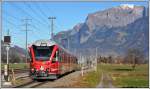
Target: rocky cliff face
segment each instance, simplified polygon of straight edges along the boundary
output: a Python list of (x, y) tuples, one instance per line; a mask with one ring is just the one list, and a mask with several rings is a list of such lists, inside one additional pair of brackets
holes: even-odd
[(132, 23), (139, 18), (143, 17), (144, 7), (134, 6), (131, 8), (132, 7), (118, 6), (120, 7), (111, 8), (107, 10), (101, 11), (95, 12), (97, 13), (89, 14), (87, 18), (86, 23), (89, 29), (89, 31), (92, 31), (98, 27), (102, 27), (105, 26), (109, 28), (116, 27), (120, 27), (127, 26), (127, 25)]
[[(120, 5), (122, 6), (115, 7), (101, 11), (98, 11), (94, 13), (89, 14), (86, 19), (84, 23), (80, 23), (78, 24), (70, 30), (65, 32), (62, 33), (64, 34), (59, 34), (63, 32), (61, 32), (55, 35), (54, 39), (59, 43), (65, 45), (63, 46), (67, 46), (68, 39), (69, 41), (70, 47), (69, 45), (70, 50), (79, 49), (77, 50), (82, 50), (84, 54), (85, 53), (92, 52), (93, 48), (98, 48), (99, 54), (108, 55), (112, 54), (117, 55), (121, 55), (125, 53), (128, 49), (133, 48), (137, 48), (141, 50), (146, 54), (148, 53), (148, 16), (145, 11), (145, 7), (141, 6), (127, 5)], [(64, 42), (61, 41), (63, 40)]]

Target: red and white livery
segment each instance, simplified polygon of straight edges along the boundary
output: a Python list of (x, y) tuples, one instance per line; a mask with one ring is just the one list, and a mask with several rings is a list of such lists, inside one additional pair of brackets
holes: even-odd
[(49, 40), (39, 40), (29, 45), (28, 50), (29, 48), (29, 54), (31, 58), (30, 63), (30, 74), (33, 79), (57, 79), (59, 75), (61, 75), (67, 72), (69, 72), (75, 70), (76, 70), (77, 66), (77, 58), (69, 53), (69, 52), (62, 47), (57, 44), (56, 42)]

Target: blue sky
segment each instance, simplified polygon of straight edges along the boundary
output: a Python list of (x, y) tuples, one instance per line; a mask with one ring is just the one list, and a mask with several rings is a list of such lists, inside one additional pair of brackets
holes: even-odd
[(29, 21), (30, 26), (29, 24), (28, 39), (28, 43), (34, 42), (35, 41), (39, 39), (49, 39), (50, 37), (50, 22), (48, 19), (49, 16), (55, 16), (56, 18), (56, 20), (54, 22), (54, 33), (56, 33), (62, 31), (71, 29), (77, 24), (81, 22), (84, 22), (88, 14), (91, 13), (109, 8), (113, 7), (118, 6), (121, 4), (131, 4), (143, 6), (148, 6), (148, 3), (146, 2), (3, 2), (2, 7), (2, 19), (3, 33), (2, 31), (3, 36), (7, 34), (7, 33), (8, 28), (10, 30), (10, 34), (12, 37), (12, 44), (18, 45), (19, 46), (25, 48), (25, 30), (25, 26), (22, 25), (25, 23), (22, 19), (28, 18), (29, 19), (33, 19)]

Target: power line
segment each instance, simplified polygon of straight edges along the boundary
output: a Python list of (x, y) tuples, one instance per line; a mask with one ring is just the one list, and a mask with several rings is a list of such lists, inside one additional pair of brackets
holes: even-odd
[(32, 28), (36, 30), (37, 33), (38, 31), (38, 34), (42, 34), (41, 33), (40, 29), (33, 25), (30, 27), (34, 27)]
[[(26, 14), (34, 19), (39, 22), (38, 25), (40, 23), (44, 25), (49, 24), (48, 23), (48, 22), (42, 18), (43, 22), (42, 22), (38, 19), (32, 17), (35, 17), (30, 14), (26, 12), (28, 11), (26, 11), (22, 8), (21, 8), (18, 6), (14, 4), (13, 5), (11, 4), (13, 6), (20, 9), (23, 13), (27, 13)], [(41, 12), (41, 16), (40, 14), (41, 17), (43, 16), (48, 17), (45, 13), (40, 7), (40, 5), (36, 4), (34, 5), (39, 9), (37, 10)], [(28, 5), (27, 6), (31, 11), (32, 9), (32, 12), (36, 13), (36, 16), (38, 14), (39, 15), (39, 13), (36, 12), (36, 10), (32, 8), (30, 4), (28, 4), (25, 2), (24, 1), (24, 5)], [(17, 20), (17, 17), (10, 15), (8, 16), (12, 16), (11, 17)], [(6, 12), (5, 12), (6, 14), (8, 13)], [(56, 28), (58, 28), (57, 25)], [(52, 11), (52, 13), (53, 13), (53, 12)], [(45, 23), (46, 24), (44, 24), (44, 23)]]
[[(35, 4), (35, 5), (44, 17), (48, 17), (42, 9), (41, 9), (39, 4)], [(51, 28), (55, 28), (54, 27), (58, 29), (59, 29), (59, 26), (58, 28), (56, 24), (55, 27), (53, 24), (53, 27), (51, 23)], [(53, 33), (49, 34), (52, 36), (51, 34), (53, 34), (54, 37), (54, 33), (52, 30)], [(51, 9), (47, 7), (49, 11)], [(53, 13), (53, 11), (50, 12)], [(55, 19), (57, 18), (55, 17), (54, 17)]]
[(42, 16), (48, 17), (45, 13), (40, 7), (37, 3), (36, 6), (37, 8), (38, 6), (38, 10), (44, 15)]
[[(13, 23), (9, 21), (6, 18), (5, 21), (14, 27), (18, 29), (21, 29)], [(40, 29), (37, 27), (33, 25), (31, 27), (33, 27), (34, 29), (36, 29), (36, 32), (38, 32), (39, 35), (40, 32), (39, 31)], [(13, 33), (13, 34), (19, 35), (20, 33)], [(6, 27), (8, 27), (6, 26)], [(37, 29), (39, 29), (37, 30)], [(39, 36), (37, 35), (39, 37)], [(15, 18), (14, 18), (15, 19)], [(17, 19), (16, 19), (17, 20)], [(34, 32), (35, 33), (35, 32)], [(36, 34), (35, 34), (36, 35)]]
[[(57, 20), (55, 23), (58, 24), (54, 26), (58, 29), (62, 28), (62, 24)], [(52, 10), (48, 5), (47, 9), (48, 9), (50, 13), (55, 14), (57, 14), (53, 11), (55, 10)], [(58, 18), (57, 17), (57, 19), (58, 19)]]
[[(3, 9), (3, 13), (4, 13), (8, 16), (9, 16), (14, 19), (18, 20), (18, 17), (14, 17), (16, 16), (10, 14), (4, 10)], [(5, 15), (4, 14), (4, 16), (5, 16)]]
[[(11, 25), (16, 27), (18, 30), (18, 27), (14, 24), (11, 22), (7, 20), (6, 19), (7, 22), (11, 24)], [(10, 15), (8, 16), (10, 16), (14, 19), (18, 21), (17, 17)], [(33, 25), (35, 29), (36, 27), (36, 29), (38, 28)], [(8, 14), (6, 11), (5, 14)], [(19, 27), (19, 29), (20, 29), (20, 28)]]
[[(21, 29), (13, 23), (9, 21), (6, 19), (4, 20), (10, 24), (11, 25), (16, 27), (14, 28)], [(31, 27), (34, 27), (34, 29), (38, 29), (36, 26), (32, 25)], [(15, 20), (19, 20), (15, 18), (17, 17), (13, 16)], [(10, 16), (11, 16), (11, 15), (10, 14)], [(7, 27), (7, 26), (6, 25), (6, 27)], [(41, 29), (39, 29), (39, 30), (40, 30)]]
[(26, 11), (22, 8), (21, 8), (18, 6), (13, 4), (13, 6), (17, 8), (18, 9), (20, 10), (18, 11), (22, 11), (22, 12), (27, 14), (25, 15), (27, 15), (38, 22), (38, 25), (40, 23), (44, 25), (45, 26), (47, 24), (45, 24), (38, 19), (34, 18), (33, 16), (28, 13), (26, 12), (28, 11)]
[[(36, 30), (36, 31), (31, 31), (33, 35), (33, 34), (36, 36), (35, 38), (38, 37), (38, 38), (41, 38), (41, 36), (38, 35), (42, 33), (38, 29), (38, 28), (33, 25), (31, 26), (34, 30)], [(35, 33), (35, 32), (37, 32)], [(36, 34), (37, 33), (37, 34)]]
[(5, 19), (6, 23), (7, 22), (14, 27), (18, 29), (20, 28), (13, 23)]
[[(38, 8), (38, 11), (40, 11), (42, 15), (39, 14), (35, 9), (32, 8), (32, 6), (30, 4), (28, 4), (26, 2), (24, 2), (25, 5), (27, 5), (28, 8), (30, 8), (31, 11), (34, 12), (34, 14), (36, 14), (37, 15), (40, 16), (41, 19), (43, 20), (44, 23), (48, 24), (48, 22), (46, 22), (46, 20), (44, 20), (44, 17), (43, 17), (44, 15), (43, 14), (45, 13), (43, 11), (41, 11), (41, 9)], [(47, 16), (44, 16), (47, 17)], [(35, 4), (36, 5), (36, 4)], [(42, 15), (43, 15), (43, 16)]]

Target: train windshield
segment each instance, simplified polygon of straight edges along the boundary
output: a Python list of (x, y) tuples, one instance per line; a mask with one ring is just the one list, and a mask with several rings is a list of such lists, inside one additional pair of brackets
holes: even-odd
[(36, 60), (47, 61), (48, 61), (51, 55), (53, 48), (53, 46), (49, 47), (50, 46), (35, 46), (34, 49), (35, 56)]

